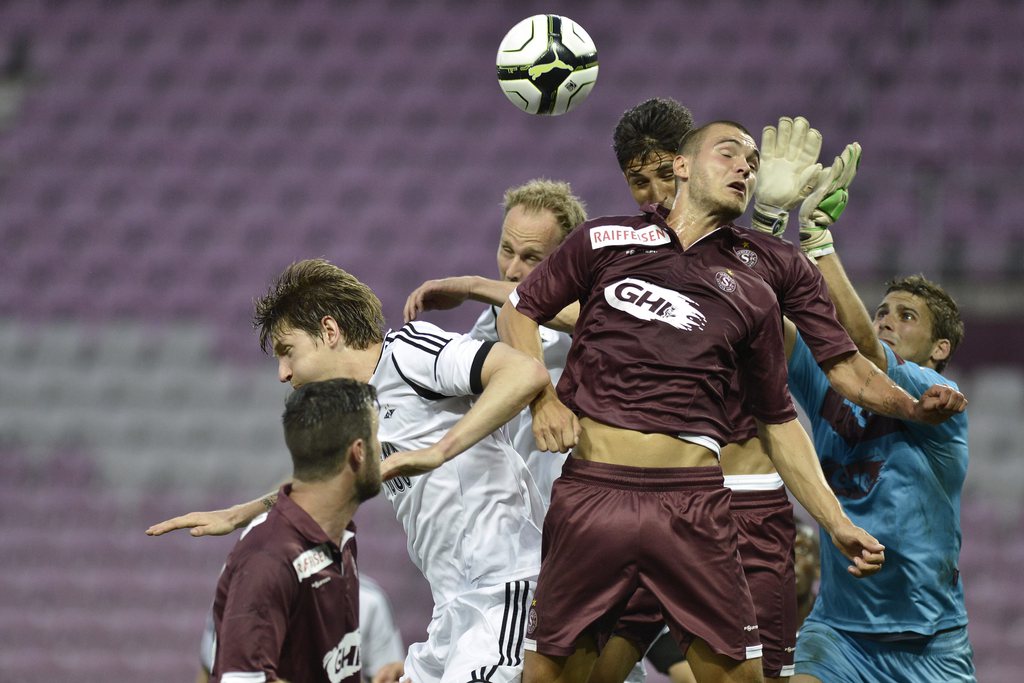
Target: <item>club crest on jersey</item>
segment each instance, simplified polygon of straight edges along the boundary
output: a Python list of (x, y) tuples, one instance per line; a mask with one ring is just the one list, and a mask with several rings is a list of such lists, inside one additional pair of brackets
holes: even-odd
[(628, 278), (605, 287), (604, 294), (606, 301), (613, 307), (642, 320), (652, 320), (668, 324), (678, 329), (689, 331), (695, 329), (703, 329), (706, 323), (706, 318), (698, 309), (696, 302), (678, 292), (632, 278)]
[(326, 543), (321, 545), (306, 551), (301, 554), (293, 560), (293, 566), (300, 582), (332, 564), (332, 556), (329, 548)]
[(737, 282), (730, 271), (718, 271), (715, 275), (715, 279), (719, 289), (725, 292), (730, 293), (736, 290), (737, 286)]
[(670, 242), (670, 238), (665, 230), (655, 225), (650, 225), (637, 229), (627, 226), (605, 225), (590, 228), (590, 237), (593, 249), (611, 246), (632, 245), (655, 245), (666, 244)]
[(758, 256), (756, 252), (746, 248), (738, 248), (733, 250), (734, 252), (742, 263), (747, 266), (753, 268), (758, 262)]

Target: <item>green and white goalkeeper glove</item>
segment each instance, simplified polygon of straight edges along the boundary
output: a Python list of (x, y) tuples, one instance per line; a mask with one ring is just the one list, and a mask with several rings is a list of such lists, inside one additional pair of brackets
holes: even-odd
[(789, 212), (798, 205), (813, 189), (822, 167), (817, 161), (822, 145), (822, 136), (818, 130), (811, 128), (807, 119), (798, 116), (794, 119), (783, 117), (779, 119), (778, 126), (764, 126), (760, 154), (760, 165), (755, 189), (752, 222), (754, 228), (778, 236), (785, 231)]
[(831, 167), (822, 170), (812, 193), (801, 204), (799, 215), (800, 225), (800, 247), (810, 258), (815, 259), (834, 252), (833, 238), (829, 229), (844, 211), (849, 198), (848, 189), (856, 173), (861, 154), (861, 146), (856, 142), (848, 145), (840, 155), (836, 157)]

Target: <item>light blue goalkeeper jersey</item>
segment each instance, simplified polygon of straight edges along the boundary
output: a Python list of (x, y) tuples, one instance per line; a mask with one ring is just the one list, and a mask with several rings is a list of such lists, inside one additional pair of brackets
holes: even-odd
[[(850, 518), (885, 545), (886, 562), (878, 574), (861, 580), (847, 573), (848, 560), (824, 537), (821, 546), (821, 589), (809, 619), (824, 621), (835, 628), (855, 632), (882, 634), (913, 632), (926, 635), (968, 623), (957, 560), (961, 546), (960, 499), (968, 463), (967, 416), (964, 412), (935, 427), (878, 416), (849, 402), (834, 391), (803, 341), (799, 338), (789, 362), (790, 391), (813, 423), (813, 440), (826, 478)], [(956, 386), (935, 371), (901, 359), (883, 342), (888, 359), (888, 377), (916, 398), (936, 382)]]

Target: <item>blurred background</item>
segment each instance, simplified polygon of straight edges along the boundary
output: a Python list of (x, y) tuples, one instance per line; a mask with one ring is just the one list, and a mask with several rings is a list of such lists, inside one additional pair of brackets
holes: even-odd
[[(836, 238), (841, 255), (870, 308), (879, 300), (886, 278), (917, 271), (945, 284), (962, 306), (968, 332), (948, 371), (971, 398), (971, 463), (963, 505), (964, 547), (961, 566), (980, 681), (1016, 681), (1024, 664), (1024, 593), (1017, 588), (1024, 557), (1024, 463), (1017, 458), (1024, 435), (1024, 139), (1024, 4), (1015, 0), (860, 1), (752, 0), (517, 2), (311, 1), (3, 0), (0, 4), (0, 681), (189, 681), (196, 670), (199, 637), (221, 563), (237, 537), (195, 540), (182, 533), (154, 540), (142, 533), (152, 523), (189, 510), (220, 508), (273, 489), (290, 468), (278, 421), (287, 389), (276, 382), (274, 363), (262, 355), (249, 322), (252, 300), (292, 260), (323, 255), (371, 285), (383, 301), (390, 326), (400, 326), (404, 297), (424, 279), (455, 274), (493, 275), (503, 190), (537, 176), (568, 180), (594, 216), (635, 210), (610, 148), (611, 131), (622, 111), (651, 96), (672, 96), (691, 108), (698, 122), (730, 117), (756, 132), (782, 115), (804, 114), (825, 136), (825, 164), (849, 141), (860, 140), (865, 155)], [(494, 57), (502, 36), (517, 20), (543, 11), (568, 15), (585, 27), (599, 47), (600, 76), (588, 100), (563, 117), (530, 117), (509, 104), (496, 83)], [(359, 511), (361, 567), (389, 591), (407, 644), (423, 638), (431, 607), (426, 585), (407, 557), (404, 535), (385, 499), (379, 497)], [(466, 331), (481, 309), (470, 306), (427, 318), (456, 331)]]

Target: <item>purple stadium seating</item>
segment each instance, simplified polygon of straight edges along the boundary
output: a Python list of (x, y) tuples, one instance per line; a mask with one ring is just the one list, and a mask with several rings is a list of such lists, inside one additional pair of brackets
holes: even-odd
[[(1020, 89), (1000, 87), (1023, 73), (1009, 41), (1023, 22), (1019, 8), (997, 2), (949, 3), (929, 10), (817, 8), (792, 0), (759, 15), (740, 2), (706, 3), (693, 10), (697, 29), (680, 41), (670, 20), (648, 23), (644, 40), (665, 45), (665, 60), (650, 59), (617, 35), (627, 20), (616, 2), (603, 3), (607, 13), (582, 12), (591, 33), (602, 38), (602, 79), (609, 79), (573, 120), (592, 127), (568, 134), (563, 120), (531, 121), (504, 105), (481, 49), (494, 44), (507, 16), (452, 1), (444, 10), (464, 16), (465, 41), (444, 40), (436, 17), (405, 3), (331, 10), (309, 6), (287, 13), (274, 3), (204, 8), (156, 5), (10, 3), (4, 12), (13, 24), (33, 31), (45, 77), (31, 92), (15, 135), (0, 137), (0, 160), (21, 165), (10, 191), (56, 219), (42, 229), (45, 242), (91, 202), (104, 219), (90, 221), (100, 235), (120, 244), (128, 199), (151, 206), (149, 244), (159, 244), (181, 210), (192, 223), (235, 230), (235, 209), (255, 199), (272, 202), (264, 220), (279, 225), (303, 224), (294, 203), (345, 196), (344, 213), (364, 217), (378, 197), (416, 213), (420, 230), (391, 247), (411, 250), (409, 281), (416, 281), (428, 264), (414, 257), (441, 232), (466, 223), (465, 213), (492, 207), (508, 179), (544, 174), (573, 180), (596, 214), (629, 208), (619, 192), (614, 203), (603, 199), (617, 176), (605, 143), (615, 115), (643, 95), (675, 94), (702, 116), (747, 116), (753, 130), (783, 113), (806, 110), (835, 147), (844, 139), (860, 139), (875, 166), (862, 169), (864, 186), (875, 176), (880, 193), (896, 179), (914, 187), (916, 167), (940, 163), (950, 144), (981, 159), (1000, 147), (1020, 145), (1017, 124), (1022, 107)], [(873, 232), (847, 251), (855, 272), (869, 273), (886, 241)], [(850, 60), (848, 46), (871, 40), (872, 49), (861, 51), (870, 80), (828, 78)], [(715, 36), (733, 26), (741, 11), (747, 24), (761, 27), (727, 54), (715, 48)], [(985, 234), (996, 249), (1018, 225), (997, 207), (981, 207), (981, 219), (1003, 228)], [(323, 250), (318, 231), (307, 227), (298, 237), (283, 230), (266, 234), (268, 240)], [(459, 190), (452, 174), (473, 167), (495, 198)], [(182, 273), (212, 267), (211, 262), (186, 251), (173, 266)], [(968, 258), (966, 269), (997, 278), (1004, 266)], [(657, 2), (646, 16), (673, 17), (676, 5)], [(664, 76), (674, 62), (681, 65), (681, 93)], [(809, 35), (797, 29), (810, 13), (819, 29)], [(955, 192), (946, 192), (952, 214), (964, 213)], [(490, 260), (482, 243), (465, 260)], [(867, 191), (856, 200), (868, 207), (879, 201)], [(953, 170), (943, 181), (955, 188), (960, 181)], [(119, 314), (127, 299), (108, 299)], [(968, 116), (992, 121), (981, 130)], [(156, 304), (147, 314), (176, 309)], [(388, 19), (401, 6), (401, 21)], [(15, 219), (0, 215), (0, 228)]]
[[(862, 141), (865, 151), (844, 223), (856, 227), (856, 238), (842, 241), (844, 262), (855, 280), (880, 281), (897, 270), (923, 270), (936, 279), (1012, 284), (1024, 273), (1024, 193), (1018, 191), (1024, 109), (1024, 3), (994, 0), (917, 3), (840, 3), (652, 0), (641, 9), (620, 0), (570, 1), (558, 9), (585, 25), (599, 46), (601, 77), (587, 102), (566, 117), (528, 117), (506, 102), (495, 81), (494, 50), (507, 28), (529, 13), (551, 11), (544, 3), (407, 2), (343, 3), (9, 0), (0, 4), (0, 53), (22, 31), (32, 36), (32, 77), (19, 113), (0, 136), (0, 321), (204, 322), (214, 327), (215, 347), (232, 359), (254, 345), (248, 323), (252, 300), (288, 262), (325, 255), (373, 285), (393, 326), (408, 292), (426, 278), (461, 272), (492, 274), (503, 189), (538, 176), (569, 180), (593, 215), (630, 213), (633, 207), (610, 149), (610, 133), (621, 112), (648, 96), (671, 95), (690, 107), (699, 121), (721, 117), (739, 120), (755, 132), (782, 115), (805, 114), (825, 135), (825, 163), (849, 141)], [(139, 523), (177, 510), (177, 500), (156, 495), (136, 507), (104, 499), (88, 456), (71, 453), (47, 470), (22, 453), (0, 453), (0, 592), (7, 596), (0, 613), (0, 680), (187, 680), (209, 590), (168, 592), (167, 585), (211, 586), (228, 545), (146, 540)], [(982, 680), (1013, 680), (1022, 663), (1024, 630), (1011, 567), (1020, 566), (1022, 546), (984, 505), (964, 505), (965, 575)], [(371, 517), (366, 566), (397, 591), (394, 601), (419, 606), (424, 586), (409, 581), (386, 558), (401, 530)], [(52, 586), (67, 607), (43, 607), (41, 585)], [(36, 370), (45, 364), (28, 341), (11, 358), (31, 358)], [(414, 609), (403, 630), (414, 637), (426, 621)], [(103, 619), (90, 593), (112, 605)], [(132, 439), (162, 433), (139, 426)], [(202, 424), (188, 437), (202, 441)], [(37, 535), (55, 541), (39, 548)]]

